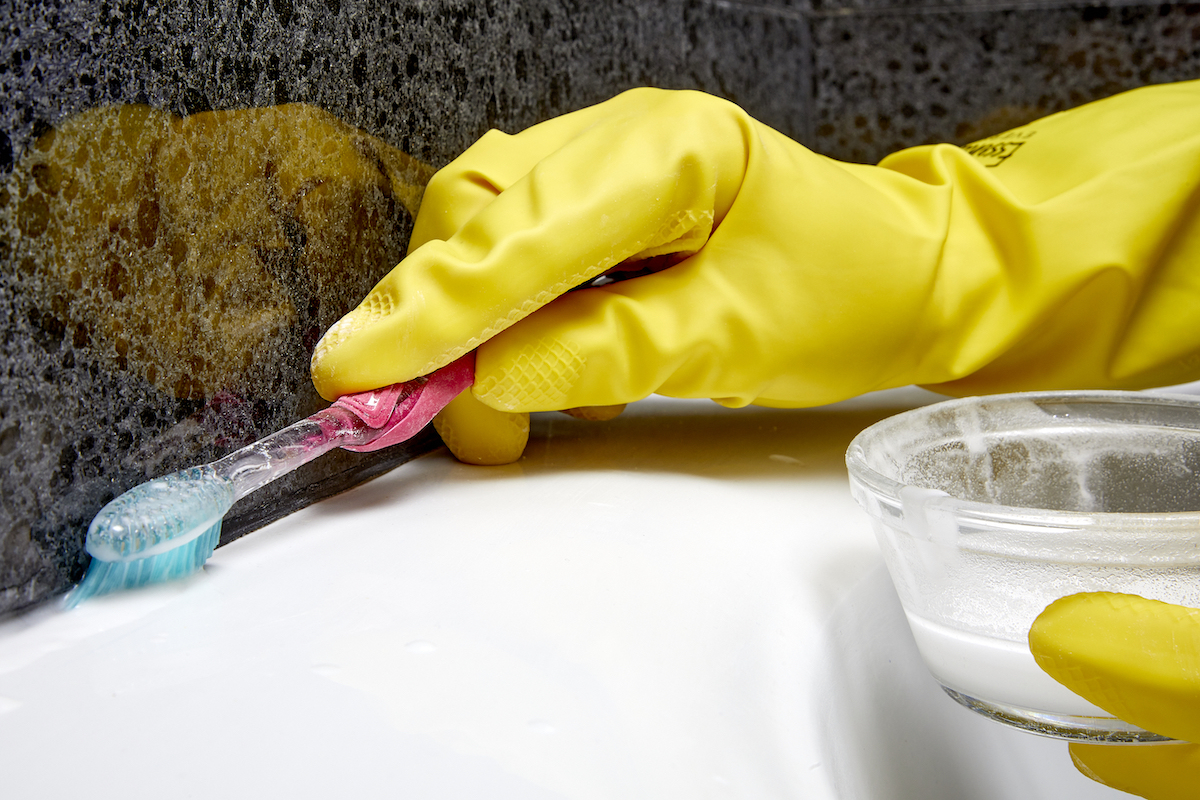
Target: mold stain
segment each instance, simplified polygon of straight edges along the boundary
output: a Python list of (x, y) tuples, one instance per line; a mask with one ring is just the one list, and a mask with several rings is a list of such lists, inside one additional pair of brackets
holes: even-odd
[(0, 239), (20, 268), (18, 287), (37, 307), (35, 324), (48, 349), (84, 348), (112, 369), (130, 372), (177, 399), (208, 400), (222, 392), (260, 398), (275, 384), (279, 358), (298, 349), (311, 349), (319, 335), (368, 292), (381, 264), (396, 264), (403, 255), (406, 225), (414, 214), (433, 169), (314, 106), (293, 105), (200, 113), (182, 117), (141, 105), (100, 107), (69, 118), (40, 136), (0, 187)]

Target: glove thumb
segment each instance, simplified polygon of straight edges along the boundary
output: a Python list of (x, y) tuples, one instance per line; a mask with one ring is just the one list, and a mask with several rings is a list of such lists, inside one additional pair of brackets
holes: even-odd
[(520, 458), (527, 443), (529, 432), (529, 415), (525, 413), (512, 413), (493, 409), (476, 400), (470, 391), (464, 391), (449, 404), (434, 420), (435, 429), (456, 458), (466, 463), (481, 465), (500, 465), (512, 463)]

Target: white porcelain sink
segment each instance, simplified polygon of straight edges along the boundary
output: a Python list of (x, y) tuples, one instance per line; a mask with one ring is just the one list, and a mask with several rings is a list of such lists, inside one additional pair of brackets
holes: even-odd
[(0, 624), (0, 774), (6, 797), (177, 798), (620, 798), (987, 799), (1120, 797), (1075, 773), (1063, 744), (1029, 737), (976, 717), (943, 695), (921, 666), (869, 529), (847, 492), (842, 452), (856, 431), (887, 414), (932, 397), (912, 389), (814, 411), (726, 410), (705, 402), (648, 400), (612, 423), (585, 423), (557, 415), (539, 416), (526, 459), (506, 468), (471, 468), (438, 452), (218, 550), (205, 572), (182, 584), (97, 600), (65, 615), (49, 609)]

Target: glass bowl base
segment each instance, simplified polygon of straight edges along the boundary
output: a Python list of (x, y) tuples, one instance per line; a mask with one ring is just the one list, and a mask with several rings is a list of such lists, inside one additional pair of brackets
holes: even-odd
[(943, 685), (943, 690), (952, 698), (965, 707), (992, 719), (1034, 734), (1071, 741), (1101, 744), (1144, 744), (1171, 743), (1177, 740), (1141, 729), (1119, 719), (1111, 717), (1090, 717), (1044, 712), (978, 699)]

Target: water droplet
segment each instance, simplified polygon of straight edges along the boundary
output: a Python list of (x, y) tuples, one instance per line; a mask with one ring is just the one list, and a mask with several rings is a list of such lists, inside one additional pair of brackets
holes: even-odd
[(550, 723), (544, 720), (538, 719), (533, 719), (526, 724), (532, 732), (543, 735), (551, 735), (556, 732), (556, 728)]
[(423, 640), (413, 640), (404, 645), (405, 650), (413, 654), (424, 655), (430, 654), (436, 651), (437, 647), (433, 643)]

